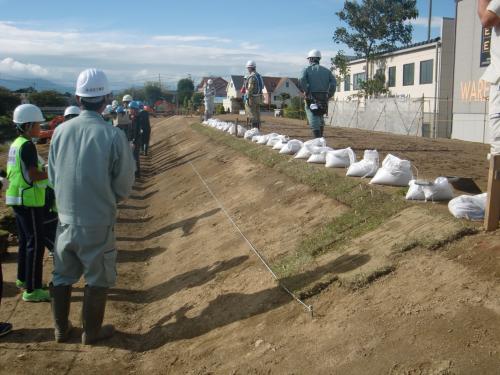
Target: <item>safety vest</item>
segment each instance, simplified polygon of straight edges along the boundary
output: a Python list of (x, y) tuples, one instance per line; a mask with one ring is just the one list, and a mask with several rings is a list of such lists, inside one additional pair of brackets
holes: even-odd
[[(9, 152), (7, 166), (7, 177), (9, 181), (9, 186), (6, 192), (6, 204), (10, 206), (41, 207), (45, 206), (45, 192), (48, 180), (43, 180), (30, 183), (26, 181), (22, 172), (22, 167), (20, 154), (22, 146), (29, 140), (23, 137), (18, 137), (11, 146)], [(41, 171), (43, 167), (40, 162), (37, 168)]]
[[(264, 82), (262, 76), (258, 73), (255, 72), (254, 75), (256, 79), (257, 85), (257, 93), (252, 95), (257, 96), (258, 96), (262, 95), (264, 87)], [(251, 75), (250, 77), (247, 79), (250, 79)]]

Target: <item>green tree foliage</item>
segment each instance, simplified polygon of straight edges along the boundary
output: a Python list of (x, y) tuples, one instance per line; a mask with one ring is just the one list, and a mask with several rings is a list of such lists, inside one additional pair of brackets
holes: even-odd
[(178, 99), (179, 103), (183, 103), (184, 105), (186, 97), (189, 101), (193, 95), (194, 91), (194, 84), (193, 80), (189, 78), (185, 78), (178, 81), (177, 88)]
[(202, 93), (196, 92), (192, 94), (192, 100), (195, 111), (196, 110), (201, 106), (203, 102), (204, 96)]
[(377, 56), (390, 50), (400, 45), (409, 45), (412, 39), (412, 25), (406, 21), (416, 18), (418, 14), (415, 0), (345, 0), (344, 7), (336, 13), (340, 20), (348, 26), (337, 27), (333, 37), (335, 42), (344, 44), (351, 48), (359, 58), (367, 59), (367, 75), (370, 79), (369, 67), (370, 62), (374, 61)]
[(62, 107), (68, 105), (68, 98), (56, 91), (51, 90), (47, 91), (43, 91), (30, 93), (28, 97), (29, 102), (36, 105), (40, 107)]
[(281, 101), (281, 107), (282, 109), (286, 107), (286, 103), (285, 102), (291, 98), (290, 94), (288, 93), (281, 93), (279, 96), (279, 97)]
[(339, 50), (334, 58), (331, 59), (332, 67), (335, 71), (337, 83), (338, 87), (343, 82), (344, 82), (346, 76), (350, 74), (350, 69), (348, 65), (349, 60), (348, 59), (343, 50)]
[(291, 100), (291, 104), (286, 108), (284, 110), (284, 116), (288, 118), (301, 119), (305, 119), (304, 100), (302, 97), (293, 97)]
[(163, 97), (163, 92), (158, 82), (147, 82), (144, 86), (144, 96), (147, 103), (154, 103)]
[(389, 89), (385, 86), (385, 75), (381, 74), (375, 74), (374, 78), (365, 81), (361, 83), (361, 89), (359, 93), (360, 96), (365, 96), (376, 97), (380, 95), (389, 93)]
[(10, 115), (10, 114), (21, 102), (20, 98), (7, 89), (3, 87), (0, 87), (0, 116), (5, 115)]

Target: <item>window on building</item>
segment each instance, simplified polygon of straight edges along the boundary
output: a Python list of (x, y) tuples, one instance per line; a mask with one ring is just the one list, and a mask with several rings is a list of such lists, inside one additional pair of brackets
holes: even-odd
[(361, 83), (365, 81), (366, 74), (364, 73), (353, 74), (353, 89), (356, 90), (360, 90), (361, 88)]
[(389, 67), (388, 72), (388, 87), (395, 87), (396, 85), (396, 68), (395, 66), (393, 67)]
[(286, 84), (286, 88), (289, 88), (289, 83), (287, 80)]
[(420, 62), (420, 84), (432, 84), (433, 82), (433, 60), (426, 60), (428, 61), (424, 61)]
[(411, 64), (407, 64), (403, 65), (403, 86), (409, 86), (414, 84), (414, 69), (415, 65), (416, 64), (412, 63)]
[(350, 75), (346, 75), (344, 81), (344, 91), (350, 91), (351, 81), (351, 77)]
[(276, 96), (274, 96), (274, 100), (277, 101), (278, 99), (278, 97)]

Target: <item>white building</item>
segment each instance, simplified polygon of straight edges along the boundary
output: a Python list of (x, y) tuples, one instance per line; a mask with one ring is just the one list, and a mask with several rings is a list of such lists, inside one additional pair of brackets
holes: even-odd
[(456, 17), (457, 21), (456, 36), (457, 43), (456, 48), (454, 76), (453, 123), (452, 138), (477, 142), (488, 143), (490, 138), (488, 120), (488, 108), (489, 84), (480, 79), (489, 64), (489, 53), (490, 29), (483, 29), (477, 14), (477, 0), (457, 0), (456, 5)]
[[(371, 79), (377, 74), (384, 75), (385, 83), (390, 92), (389, 96), (410, 98), (411, 100), (421, 102), (417, 108), (421, 109), (421, 116), (415, 112), (415, 116), (421, 117), (421, 134), (425, 136), (438, 137), (450, 137), (451, 133), (453, 82), (455, 23), (454, 19), (443, 18), (441, 37), (425, 42), (398, 49), (385, 54), (370, 64), (369, 70)], [(360, 85), (366, 78), (367, 63), (365, 59), (357, 59), (349, 62), (350, 74), (338, 85), (335, 99), (340, 101), (351, 100), (358, 100)]]

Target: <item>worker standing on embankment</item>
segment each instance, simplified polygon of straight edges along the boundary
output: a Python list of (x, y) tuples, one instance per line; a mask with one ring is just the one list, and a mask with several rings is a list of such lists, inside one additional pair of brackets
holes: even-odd
[(262, 99), (262, 95), (264, 84), (262, 77), (256, 70), (256, 63), (250, 59), (246, 65), (249, 75), (246, 80), (245, 85), (242, 89), (242, 93), (244, 94), (245, 110), (250, 122), (251, 127), (260, 129), (261, 124), (260, 113), (260, 106)]
[(53, 280), (51, 286), (52, 308), (55, 327), (55, 340), (59, 342), (67, 341), (72, 326), (68, 319), (72, 287), (84, 274), (85, 285), (81, 318), (83, 326), (82, 344), (91, 344), (110, 337), (114, 334), (114, 326), (102, 326), (105, 310), (108, 289), (116, 284), (116, 252), (114, 229), (117, 213), (117, 202), (126, 199), (130, 194), (134, 180), (135, 164), (129, 145), (124, 133), (104, 120), (101, 115), (106, 105), (111, 92), (106, 75), (101, 70), (87, 69), (80, 74), (76, 87), (76, 98), (83, 111), (78, 117), (62, 124), (56, 130), (51, 144), (49, 156), (49, 177), (55, 191), (60, 223), (55, 247)]
[(319, 64), (322, 57), (320, 50), (311, 50), (308, 55), (309, 66), (303, 70), (299, 80), (301, 89), (305, 96), (305, 109), (309, 125), (313, 133), (314, 138), (318, 138), (323, 137), (325, 123), (324, 119), (324, 115), (328, 113), (328, 101), (335, 94), (336, 88), (336, 80), (331, 71)]

